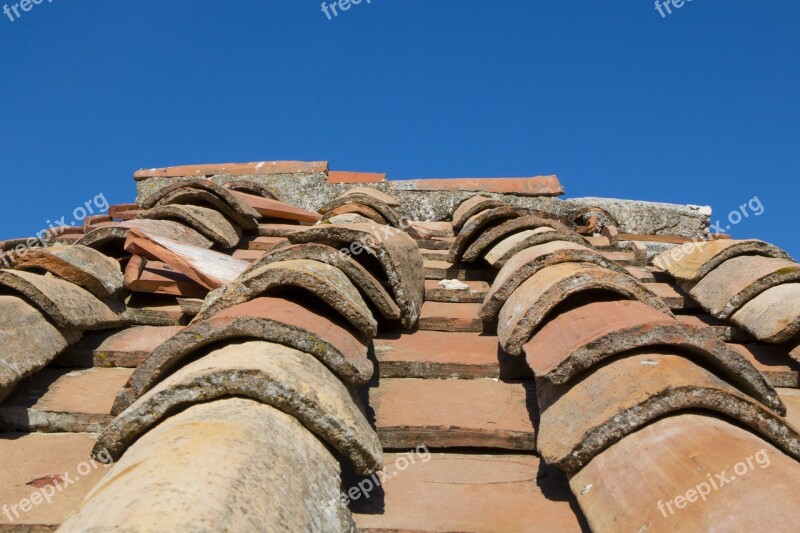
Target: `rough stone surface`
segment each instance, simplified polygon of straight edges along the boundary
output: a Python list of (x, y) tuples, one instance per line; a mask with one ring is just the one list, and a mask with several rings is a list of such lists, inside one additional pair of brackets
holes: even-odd
[(70, 343), (78, 340), (79, 335), (68, 331), (63, 333), (56, 328), (35, 308), (22, 299), (11, 295), (0, 295), (0, 341), (3, 347), (3, 354), (0, 360), (0, 401), (7, 397), (19, 381), (42, 369), (57, 357)]
[(624, 233), (652, 235), (668, 235), (688, 237), (702, 237), (706, 235), (710, 226), (710, 215), (695, 207), (662, 203), (588, 197), (564, 200), (563, 205), (567, 210), (574, 211), (581, 207), (590, 206), (599, 208), (609, 213), (616, 220), (619, 231)]
[(545, 380), (537, 380), (536, 388), (541, 413), (537, 437), (537, 448), (542, 458), (569, 473), (575, 472), (610, 445), (658, 418), (677, 412), (691, 410), (705, 410), (736, 420), (777, 445), (786, 453), (797, 459), (800, 455), (800, 436), (777, 414), (753, 400), (706, 370), (681, 356), (651, 351), (645, 351), (616, 360), (597, 368), (580, 380), (566, 386), (556, 386)]
[(505, 383), (490, 379), (464, 380), (402, 379), (382, 379), (379, 386), (369, 389), (369, 405), (374, 409), (375, 421), (382, 444), (388, 449), (411, 449), (424, 442), (429, 448), (491, 448), (533, 451), (535, 447), (535, 435), (532, 417), (537, 412), (535, 395), (532, 390), (532, 383)]
[(213, 243), (194, 230), (178, 222), (167, 220), (157, 220), (135, 219), (117, 223), (113, 226), (104, 227), (92, 231), (75, 243), (79, 245), (83, 245), (98, 250), (104, 250), (108, 247), (114, 247), (121, 251), (124, 242), (131, 228), (139, 228), (171, 238), (187, 244), (204, 248), (211, 248)]
[(728, 319), (746, 303), (769, 288), (783, 283), (800, 281), (800, 264), (783, 259), (757, 256), (739, 256), (728, 260), (713, 270), (697, 283), (684, 282), (681, 286), (705, 309), (711, 314), (719, 318)]
[(524, 347), (528, 363), (538, 377), (559, 385), (567, 383), (581, 373), (614, 356), (645, 348), (669, 346), (686, 354), (688, 358), (701, 364), (754, 398), (781, 414), (785, 414), (785, 409), (776, 392), (753, 366), (736, 351), (727, 347), (709, 328), (694, 328), (682, 325), (676, 320), (638, 301), (625, 300), (621, 301), (593, 302), (561, 313), (545, 324)]
[(571, 242), (586, 248), (593, 248), (592, 244), (585, 238), (574, 232), (565, 232), (546, 227), (543, 227), (531, 230), (525, 230), (507, 237), (496, 244), (484, 255), (484, 259), (488, 264), (497, 269), (502, 269), (513, 257), (527, 249), (552, 242)]
[(323, 444), (293, 418), (270, 407), (246, 399), (232, 398), (190, 407), (166, 420), (141, 438), (86, 497), (75, 513), (62, 527), (63, 532), (120, 530), (141, 532), (158, 531), (308, 531), (335, 532), (355, 530), (350, 513), (340, 501), (340, 466)]
[(398, 320), (401, 315), (399, 308), (382, 284), (367, 270), (350, 256), (339, 252), (339, 250), (323, 244), (311, 243), (305, 243), (288, 246), (269, 252), (248, 269), (252, 271), (271, 263), (290, 260), (312, 260), (327, 263), (341, 270), (376, 308), (384, 318), (391, 320)]
[(528, 248), (514, 255), (503, 267), (498, 273), (479, 315), (485, 320), (492, 320), (496, 317), (503, 305), (515, 290), (526, 280), (544, 268), (557, 264), (575, 262), (590, 263), (622, 273), (627, 272), (623, 268), (605, 258), (597, 252), (583, 245), (572, 242), (558, 240)]
[(179, 332), (159, 346), (139, 365), (125, 388), (120, 391), (111, 413), (119, 414), (166, 375), (203, 348), (225, 340), (242, 339), (258, 339), (282, 344), (310, 354), (319, 359), (346, 384), (352, 386), (362, 385), (370, 380), (374, 370), (372, 362), (367, 358), (367, 341), (324, 315), (315, 313), (296, 303), (280, 298), (261, 297), (225, 310), (206, 321), (199, 322)]
[(505, 351), (513, 355), (522, 355), (523, 346), (529, 340), (536, 329), (554, 308), (568, 297), (586, 291), (603, 291), (629, 299), (639, 300), (669, 317), (673, 316), (669, 308), (645, 286), (628, 275), (602, 268), (590, 263), (560, 263), (541, 270), (522, 283), (507, 300), (499, 313), (498, 334), (501, 344)]
[(785, 259), (792, 259), (783, 250), (768, 243), (758, 240), (746, 240), (717, 239), (708, 241), (690, 242), (683, 245), (674, 247), (658, 255), (653, 261), (656, 266), (668, 272), (677, 279), (687, 281), (697, 281), (704, 277), (712, 270), (731, 258), (746, 255), (754, 255)]
[(102, 301), (84, 289), (67, 281), (51, 276), (44, 276), (28, 272), (4, 270), (0, 272), (0, 285), (7, 291), (17, 292), (30, 300), (60, 328), (72, 330), (93, 330), (108, 329), (125, 325), (130, 322), (122, 304), (110, 299)]
[(99, 298), (105, 298), (116, 294), (122, 289), (123, 283), (119, 262), (91, 248), (83, 246), (71, 245), (73, 246), (56, 246), (31, 250), (19, 258), (13, 267), (23, 270), (44, 270), (72, 283), (83, 287)]
[[(424, 298), (424, 279), (423, 260), (416, 241), (403, 232), (391, 227), (368, 224), (336, 225), (323, 224), (289, 235), (289, 241), (295, 244), (313, 242), (330, 245), (337, 248), (349, 247), (357, 261), (362, 254), (378, 260), (391, 287), (394, 299), (401, 312), (401, 322), (405, 328), (410, 329), (417, 323)], [(355, 243), (361, 246), (360, 254), (355, 253)]]
[(469, 246), (480, 236), (494, 225), (506, 220), (525, 216), (530, 214), (530, 210), (505, 205), (500, 207), (484, 210), (469, 218), (460, 230), (451, 248), (448, 257), (448, 261), (453, 262), (460, 261)]
[(248, 272), (238, 279), (210, 293), (204, 302), (202, 310), (194, 319), (193, 323), (205, 320), (225, 309), (251, 300), (273, 289), (292, 287), (303, 289), (321, 299), (346, 319), (361, 332), (371, 338), (377, 334), (377, 323), (357, 289), (341, 270), (328, 264), (310, 260), (291, 260), (268, 264)]
[(484, 232), (468, 247), (462, 256), (461, 260), (465, 262), (474, 262), (481, 258), (484, 253), (496, 243), (507, 237), (522, 231), (540, 228), (544, 227), (568, 233), (571, 231), (566, 225), (559, 221), (554, 219), (548, 219), (536, 216), (524, 216), (507, 221)]
[(786, 283), (768, 289), (743, 305), (739, 310), (732, 315), (731, 321), (750, 333), (756, 338), (764, 342), (775, 343), (781, 343), (789, 340), (800, 333), (800, 283)]
[[(595, 206), (613, 214), (618, 219), (619, 231), (635, 234), (678, 235), (688, 237), (703, 237), (707, 234), (710, 223), (709, 215), (697, 209), (680, 205), (597, 198), (578, 198), (567, 200), (538, 196), (532, 197), (509, 193), (487, 191), (484, 180), (476, 180), (480, 188), (473, 190), (413, 190), (419, 181), (405, 185), (392, 181), (370, 185), (375, 189), (389, 193), (398, 200), (405, 215), (412, 220), (440, 221), (453, 220), (453, 213), (459, 204), (475, 196), (476, 192), (504, 203), (524, 208), (546, 211), (564, 219), (571, 220), (587, 206)], [(326, 202), (346, 192), (354, 184), (328, 184), (326, 173), (306, 169), (298, 174), (248, 175), (216, 175), (212, 177), (213, 181), (223, 184), (228, 181), (250, 180), (262, 184), (274, 192), (281, 200), (315, 212)], [(141, 198), (169, 184), (174, 178), (157, 177), (138, 182), (138, 191)]]
[(169, 205), (167, 206), (160, 206), (141, 212), (140, 217), (153, 220), (171, 219), (185, 224), (223, 248), (233, 248), (239, 243), (242, 233), (241, 229), (236, 226), (223, 215), (217, 211), (203, 207), (188, 205)]
[(208, 402), (232, 396), (249, 398), (271, 406), (295, 417), (306, 427), (352, 461), (358, 472), (367, 475), (379, 469), (382, 463), (382, 450), (375, 433), (351, 397), (347, 388), (313, 356), (285, 346), (261, 341), (252, 341), (239, 344), (231, 344), (214, 351), (202, 358), (181, 368), (142, 396), (112, 422), (101, 434), (95, 447), (96, 453), (105, 449), (117, 460), (131, 444), (177, 410), (184, 409), (194, 404)]
[[(570, 485), (593, 531), (788, 531), (794, 529), (794, 511), (800, 503), (800, 469), (796, 461), (756, 435), (718, 418), (687, 413), (658, 420), (621, 440), (597, 456), (570, 480)], [(742, 464), (746, 469), (743, 477), (735, 472)], [(697, 490), (708, 490), (702, 500)]]

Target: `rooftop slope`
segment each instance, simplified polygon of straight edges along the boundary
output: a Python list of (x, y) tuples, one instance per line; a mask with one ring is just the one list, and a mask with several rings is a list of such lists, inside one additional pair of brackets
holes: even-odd
[(0, 470), (11, 474), (0, 489), (2, 529), (90, 530), (221, 529), (480, 531), (547, 530), (738, 529), (744, 524), (785, 528), (785, 512), (798, 496), (800, 450), (797, 354), (800, 323), (795, 262), (779, 249), (759, 241), (705, 240), (709, 216), (694, 208), (598, 199), (562, 201), (557, 177), (386, 182), (385, 175), (328, 171), (327, 163), (264, 162), (137, 171), (138, 203), (112, 206), (108, 215), (47, 234), (44, 246), (20, 254), (17, 240), (1, 243), (7, 269), (0, 270), (2, 333), (7, 349), (0, 372)]

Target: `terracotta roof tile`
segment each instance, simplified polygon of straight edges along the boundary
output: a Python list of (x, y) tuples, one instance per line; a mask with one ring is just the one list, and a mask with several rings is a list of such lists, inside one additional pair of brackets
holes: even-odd
[(367, 270), (350, 256), (339, 253), (339, 250), (323, 244), (311, 243), (306, 243), (287, 246), (269, 252), (248, 269), (252, 271), (265, 265), (276, 262), (294, 260), (312, 260), (327, 263), (341, 270), (386, 320), (398, 320), (401, 314), (399, 308), (382, 284)]
[(61, 246), (32, 250), (19, 257), (14, 264), (14, 268), (22, 270), (43, 270), (51, 273), (63, 279), (86, 289), (99, 298), (106, 298), (119, 292), (122, 288), (122, 275), (119, 264), (114, 260), (95, 250), (84, 246)]
[[(405, 328), (412, 328), (417, 322), (424, 297), (424, 285), (423, 262), (416, 242), (406, 234), (390, 227), (366, 224), (340, 225), (323, 224), (290, 234), (288, 239), (294, 244), (313, 242), (330, 245), (338, 248), (345, 247), (350, 249), (357, 260), (363, 260), (367, 255), (376, 257), (383, 271), (380, 279), (386, 279), (391, 287), (394, 299), (400, 309), (402, 323)], [(353, 243), (361, 245), (362, 253), (356, 254)], [(374, 276), (378, 277), (378, 272), (370, 271)], [(362, 252), (366, 247), (367, 253)]]
[(440, 179), (424, 179), (397, 181), (391, 182), (394, 188), (405, 190), (424, 191), (468, 191), (498, 193), (505, 193), (523, 196), (558, 196), (564, 194), (564, 189), (555, 175), (521, 178), (462, 178)]
[(606, 363), (568, 386), (554, 386), (545, 380), (536, 380), (541, 415), (536, 448), (544, 459), (568, 472), (577, 471), (604, 449), (646, 424), (671, 413), (688, 410), (712, 411), (740, 422), (773, 443), (794, 458), (800, 457), (800, 435), (785, 423), (781, 417), (699, 366), (678, 355), (648, 350)]
[[(316, 524), (338, 531), (348, 531), (354, 528), (353, 520), (339, 498), (341, 485), (339, 464), (322, 442), (309, 432), (294, 418), (266, 405), (240, 398), (229, 398), (204, 404), (194, 405), (164, 421), (152, 431), (144, 435), (107, 474), (63, 526), (65, 530), (111, 530), (122, 524), (133, 524), (144, 530), (186, 531), (196, 526), (199, 520), (208, 529), (238, 531), (257, 530), (268, 524), (278, 524), (290, 530), (313, 529)], [(282, 505), (249, 505), (263, 499), (281, 501)], [(187, 487), (196, 487), (199, 479), (203, 479), (202, 490), (187, 492)], [(286, 472), (292, 472), (292, 482), (286, 482)], [(220, 456), (225, 457), (224, 468), (220, 469)], [(307, 501), (318, 503), (315, 507), (303, 505)], [(195, 502), (189, 507), (183, 507), (187, 501)]]
[[(671, 527), (696, 531), (719, 529), (744, 530), (752, 529), (781, 530), (787, 526), (786, 510), (800, 504), (800, 497), (795, 489), (800, 481), (800, 473), (796, 461), (755, 434), (718, 418), (687, 413), (661, 419), (628, 436), (597, 456), (585, 467), (570, 478), (570, 485), (593, 531), (638, 531), (644, 528)], [(733, 470), (736, 465), (749, 459), (752, 466), (740, 482)], [(685, 499), (688, 490), (705, 490), (709, 490), (704, 501), (693, 495), (694, 503)], [(678, 508), (675, 500), (678, 495), (683, 498)], [(758, 453), (758, 463), (752, 459)]]
[(213, 243), (196, 231), (178, 222), (167, 220), (154, 220), (136, 219), (117, 223), (112, 226), (100, 228), (89, 233), (76, 243), (88, 247), (105, 252), (112, 248), (122, 251), (127, 235), (131, 228), (139, 228), (154, 232), (185, 243), (205, 248), (211, 248)]
[(188, 244), (142, 229), (134, 228), (128, 234), (125, 245), (125, 250), (137, 255), (164, 262), (202, 286), (208, 289), (215, 289), (226, 283), (233, 281), (248, 269), (249, 263), (234, 258), (230, 256)]
[(69, 347), (56, 359), (54, 366), (73, 368), (78, 367), (118, 367), (135, 368), (143, 362), (150, 353), (162, 343), (182, 330), (184, 326), (137, 326), (118, 330), (111, 330), (86, 333), (80, 341)]
[(304, 222), (318, 222), (322, 217), (317, 213), (305, 210), (280, 201), (253, 195), (238, 191), (234, 191), (233, 194), (257, 211), (262, 217), (269, 217), (282, 220), (292, 220)]
[(228, 180), (222, 183), (222, 187), (231, 190), (245, 193), (270, 199), (279, 200), (275, 192), (274, 192), (264, 184), (253, 180), (242, 179), (240, 180), (233, 179), (235, 180)]
[(722, 239), (702, 242), (695, 242), (688, 246), (678, 247), (665, 251), (655, 258), (654, 264), (665, 270), (678, 279), (689, 281), (698, 281), (714, 269), (729, 259), (744, 255), (753, 256), (753, 255), (786, 259), (791, 259), (784, 251), (768, 243), (757, 240), (737, 240)]
[(255, 339), (278, 343), (306, 352), (316, 357), (345, 383), (354, 386), (368, 382), (373, 373), (373, 364), (367, 358), (367, 340), (352, 330), (329, 317), (317, 313), (289, 300), (270, 297), (261, 297), (225, 310), (207, 320), (199, 322), (179, 331), (152, 350), (148, 357), (138, 366), (127, 386), (119, 393), (112, 412), (119, 414), (166, 375), (203, 348), (227, 340), (232, 342), (247, 339)]
[(125, 288), (132, 292), (141, 293), (170, 295), (188, 298), (204, 298), (208, 293), (209, 289), (197, 283), (168, 264), (160, 261), (155, 261), (136, 255), (131, 257), (125, 268), (124, 282)]
[(694, 285), (684, 284), (683, 288), (705, 309), (711, 314), (720, 318), (729, 318), (746, 303), (767, 289), (786, 282), (800, 281), (800, 264), (785, 259), (756, 256), (739, 256), (728, 260), (713, 270)]
[(525, 230), (530, 230), (540, 228), (548, 228), (558, 230), (567, 233), (571, 231), (567, 226), (558, 220), (543, 218), (536, 216), (525, 216), (513, 219), (504, 222), (483, 232), (478, 238), (473, 241), (463, 254), (461, 260), (467, 262), (474, 262), (481, 258), (484, 253), (496, 243), (512, 235)]
[(560, 263), (541, 270), (522, 283), (507, 300), (499, 313), (498, 332), (501, 344), (505, 350), (513, 355), (521, 355), (523, 346), (530, 338), (535, 330), (555, 307), (562, 303), (565, 298), (587, 291), (601, 291), (617, 297), (638, 300), (671, 317), (671, 313), (667, 306), (644, 285), (627, 275), (588, 263)]
[(328, 170), (328, 162), (266, 161), (264, 162), (220, 164), (178, 166), (161, 168), (142, 169), (134, 173), (134, 179), (138, 181), (150, 178), (161, 177), (213, 176), (217, 175), (234, 176), (250, 176), (288, 174), (301, 174), (322, 173)]
[(346, 387), (313, 356), (282, 345), (260, 341), (252, 341), (239, 344), (231, 344), (216, 350), (197, 361), (180, 368), (138, 399), (103, 430), (95, 447), (96, 452), (108, 451), (116, 460), (139, 437), (172, 413), (193, 404), (207, 402), (232, 396), (246, 397), (271, 406), (295, 417), (305, 426), (352, 461), (360, 473), (369, 474), (379, 469), (382, 463), (382, 451), (376, 435), (352, 400)]
[(145, 219), (158, 220), (173, 220), (181, 223), (193, 229), (222, 248), (233, 248), (239, 243), (242, 233), (241, 228), (235, 225), (223, 215), (215, 210), (203, 207), (191, 205), (166, 205), (147, 210), (141, 212), (140, 216)]
[(474, 215), (467, 220), (459, 232), (451, 248), (448, 258), (449, 262), (454, 262), (459, 261), (470, 245), (486, 231), (491, 227), (507, 220), (525, 216), (529, 214), (528, 209), (514, 207), (509, 205), (504, 205), (496, 208), (484, 210)]
[(304, 290), (307, 294), (314, 295), (340, 314), (362, 333), (373, 338), (377, 332), (377, 324), (367, 305), (356, 288), (341, 270), (328, 264), (311, 260), (290, 260), (271, 263), (249, 271), (235, 281), (224, 285), (207, 298), (201, 311), (193, 322), (205, 320), (225, 309), (251, 300), (272, 290), (290, 287)]
[(728, 347), (709, 328), (691, 328), (638, 301), (621, 301), (593, 302), (561, 313), (543, 325), (524, 348), (528, 362), (536, 376), (558, 385), (564, 385), (578, 374), (615, 356), (646, 348), (669, 346), (678, 348), (690, 359), (712, 370), (719, 376), (781, 414), (785, 414), (785, 408), (774, 390), (754, 367), (736, 351)]
[(527, 249), (551, 242), (571, 242), (589, 248), (594, 246), (589, 240), (573, 232), (565, 232), (546, 227), (542, 227), (537, 229), (525, 230), (505, 238), (493, 246), (484, 256), (484, 260), (494, 268), (500, 269), (516, 255)]
[(731, 316), (731, 321), (747, 331), (761, 341), (772, 343), (781, 343), (789, 340), (800, 332), (800, 283), (786, 283), (768, 289), (755, 297), (745, 304)]
[(522, 283), (544, 268), (555, 264), (576, 262), (587, 263), (593, 263), (623, 274), (627, 272), (611, 261), (607, 260), (597, 252), (583, 245), (568, 241), (553, 241), (546, 243), (529, 247), (514, 255), (498, 272), (491, 289), (481, 311), (481, 317), (485, 320), (491, 320), (495, 318), (505, 302)]
[(330, 209), (323, 215), (322, 220), (330, 220), (331, 218), (343, 215), (355, 214), (359, 215), (376, 223), (385, 225), (389, 223), (389, 221), (373, 208), (363, 205), (355, 203), (349, 203)]
[(386, 181), (386, 173), (380, 173), (351, 172), (343, 171), (329, 171), (327, 182), (331, 184), (352, 183), (378, 183)]

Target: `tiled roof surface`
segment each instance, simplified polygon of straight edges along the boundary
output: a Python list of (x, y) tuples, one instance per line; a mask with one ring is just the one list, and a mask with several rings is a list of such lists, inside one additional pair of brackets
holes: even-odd
[(329, 171), (325, 162), (261, 162), (138, 170), (138, 200), (45, 236), (44, 245), (20, 252), (21, 238), (1, 243), (0, 339), (6, 348), (0, 363), (0, 531), (297, 530), (322, 531), (619, 531), (793, 529), (790, 513), (800, 494), (800, 353), (800, 265), (768, 242), (707, 237), (708, 220), (686, 207), (597, 199), (559, 200), (564, 190), (556, 177), (389, 181), (384, 174)]

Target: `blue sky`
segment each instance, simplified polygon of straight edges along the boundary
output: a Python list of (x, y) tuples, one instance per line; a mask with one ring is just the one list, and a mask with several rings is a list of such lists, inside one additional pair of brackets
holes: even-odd
[(0, 201), (0, 238), (28, 236), (101, 192), (113, 203), (134, 200), (133, 172), (136, 168), (192, 163), (285, 159), (328, 160), (334, 169), (388, 172), (391, 178), (558, 175), (570, 196), (599, 196), (711, 205), (724, 224), (728, 213), (757, 195), (764, 208), (762, 216), (750, 216), (731, 230), (735, 237), (757, 237), (774, 242), (800, 258), (800, 247), (794, 234), (800, 178), (800, 3), (793, 0), (692, 0), (662, 19), (651, 0), (449, 0), (365, 0), (329, 21), (317, 0), (185, 0), (121, 2), (46, 0), (13, 21), (0, 13), (2, 63), (0, 93), (0, 152), (4, 195)]

